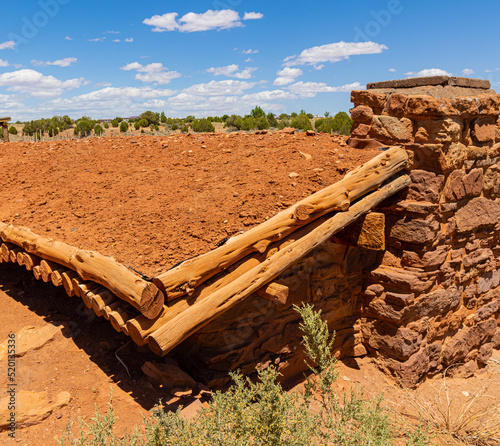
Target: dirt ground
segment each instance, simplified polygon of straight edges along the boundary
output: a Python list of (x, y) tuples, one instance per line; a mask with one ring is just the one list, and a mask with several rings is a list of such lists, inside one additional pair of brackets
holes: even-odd
[[(65, 426), (72, 420), (77, 427), (78, 417), (89, 423), (97, 406), (101, 414), (106, 412), (111, 390), (113, 394), (117, 433), (123, 433), (134, 425), (142, 423), (142, 414), (148, 414), (159, 400), (172, 401), (172, 395), (143, 374), (141, 367), (144, 362), (157, 359), (148, 351), (127, 343), (128, 339), (125, 335), (115, 332), (105, 320), (93, 317), (78, 299), (67, 297), (63, 290), (34, 280), (32, 274), (17, 265), (0, 263), (0, 299), (3, 308), (0, 317), (0, 343), (10, 334), (28, 326), (40, 328), (50, 325), (63, 326), (60, 334), (39, 350), (30, 352), (16, 361), (16, 378), (19, 390), (46, 391), (53, 400), (59, 392), (68, 391), (73, 399), (67, 406), (54, 410), (50, 416), (39, 424), (17, 430), (15, 441), (8, 437), (8, 431), (0, 432), (0, 445), (16, 444), (24, 446), (55, 446)], [(338, 364), (339, 379), (333, 384), (340, 394), (357, 386), (364, 389), (365, 396), (370, 398), (383, 392), (386, 405), (397, 418), (401, 414), (416, 414), (420, 406), (447, 412), (447, 389), (453, 413), (451, 419), (458, 420), (460, 412), (478, 391), (485, 390), (475, 401), (468, 414), (483, 412), (498, 403), (500, 388), (500, 352), (496, 351), (485, 369), (469, 379), (453, 378), (445, 381), (439, 376), (425, 381), (414, 391), (404, 391), (395, 380), (379, 370), (371, 358), (351, 359)], [(174, 410), (180, 403), (187, 407), (183, 413), (188, 417), (192, 416), (201, 403), (190, 397), (178, 401), (169, 407)], [(7, 384), (6, 363), (0, 364), (0, 384), (4, 389)], [(116, 358), (115, 353), (127, 365), (130, 375)]]
[(150, 276), (166, 270), (180, 261), (213, 249), (218, 241), (258, 224), (301, 199), (341, 179), (345, 172), (377, 155), (377, 151), (350, 149), (345, 143), (346, 138), (341, 136), (270, 133), (262, 135), (240, 133), (120, 137), (48, 142), (14, 142), (0, 145), (0, 176), (0, 221), (30, 228), (33, 232), (85, 249), (96, 250)]

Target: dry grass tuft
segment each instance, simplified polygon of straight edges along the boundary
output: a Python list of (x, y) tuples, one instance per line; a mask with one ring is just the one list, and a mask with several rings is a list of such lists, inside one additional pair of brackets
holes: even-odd
[[(493, 380), (491, 375), (477, 391), (470, 393), (453, 389), (449, 382), (450, 369), (446, 369), (443, 373), (443, 378), (439, 385), (433, 386), (435, 391), (433, 396), (424, 397), (418, 390), (414, 391), (403, 388), (404, 395), (403, 402), (397, 405), (393, 410), (404, 417), (406, 421), (412, 424), (418, 423), (427, 428), (430, 435), (434, 438), (435, 444), (452, 445), (495, 446), (500, 444), (500, 397), (494, 389), (490, 390)], [(498, 375), (500, 367), (495, 367), (492, 373)], [(492, 360), (492, 367), (498, 361)]]

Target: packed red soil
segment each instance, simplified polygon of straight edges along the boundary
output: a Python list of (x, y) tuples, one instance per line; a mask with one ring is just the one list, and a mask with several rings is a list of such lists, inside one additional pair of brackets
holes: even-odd
[(114, 257), (120, 262), (150, 276), (166, 270), (178, 262), (214, 248), (220, 240), (256, 225), (303, 198), (341, 179), (346, 172), (377, 155), (378, 151), (352, 149), (345, 144), (346, 137), (322, 134), (315, 135), (274, 133), (258, 134), (233, 133), (229, 134), (202, 134), (119, 137), (47, 142), (15, 142), (0, 144), (0, 221), (27, 227), (37, 234)]

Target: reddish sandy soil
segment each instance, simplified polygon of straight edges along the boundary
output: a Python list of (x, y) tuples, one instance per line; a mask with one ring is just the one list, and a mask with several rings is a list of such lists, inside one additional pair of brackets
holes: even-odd
[[(262, 135), (234, 133), (230, 134), (192, 134), (188, 135), (120, 137), (48, 142), (16, 142), (0, 145), (0, 176), (0, 221), (28, 227), (36, 233), (68, 243), (80, 248), (98, 251), (151, 276), (167, 269), (182, 260), (214, 248), (217, 241), (253, 226), (316, 191), (341, 179), (345, 172), (375, 156), (379, 152), (353, 149), (345, 146), (345, 138), (323, 134), (312, 136), (303, 134), (290, 135), (277, 133)], [(290, 178), (292, 171), (299, 176)]]

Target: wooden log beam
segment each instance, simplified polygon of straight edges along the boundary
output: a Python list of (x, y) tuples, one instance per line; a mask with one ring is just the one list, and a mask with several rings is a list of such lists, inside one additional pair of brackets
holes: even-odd
[(18, 247), (18, 246), (12, 243), (9, 243), (5, 242), (3, 243), (2, 243), (0, 248), (2, 257), (5, 262), (10, 262), (10, 253), (11, 249), (14, 249)]
[(123, 332), (128, 335), (128, 331), (126, 327), (126, 322), (134, 316), (119, 306), (115, 306), (114, 310), (107, 313), (108, 319), (115, 330), (119, 332)]
[(59, 287), (63, 285), (63, 281), (62, 274), (66, 273), (68, 270), (64, 268), (58, 268), (60, 269), (53, 270), (51, 273), (51, 280), (54, 286)]
[(11, 263), (18, 263), (18, 254), (21, 253), (21, 260), (22, 258), (22, 252), (23, 252), (22, 248), (17, 247), (12, 249), (11, 249), (9, 253)]
[(119, 299), (108, 290), (106, 290), (93, 293), (94, 292), (89, 293), (92, 305), (92, 308), (96, 314), (101, 317), (105, 315), (104, 308), (117, 301)]
[(267, 299), (280, 304), (283, 305), (287, 303), (289, 293), (289, 289), (287, 286), (283, 285), (273, 282), (272, 282), (256, 291), (256, 294)]
[(28, 271), (32, 271), (34, 267), (40, 264), (41, 260), (39, 257), (29, 253), (25, 252), (23, 254), (23, 263), (25, 267)]
[(376, 212), (370, 212), (353, 223), (352, 223), (332, 237), (332, 241), (339, 244), (354, 246), (376, 251), (385, 250), (385, 214)]
[(16, 258), (16, 262), (21, 266), (24, 266), (24, 251), (20, 250), (17, 254)]
[(36, 280), (40, 280), (42, 277), (42, 273), (39, 265), (35, 266), (34, 267), (32, 271)]
[(408, 165), (408, 155), (403, 148), (394, 147), (382, 153), (373, 159), (349, 172), (342, 180), (308, 197), (263, 223), (242, 234), (230, 239), (225, 245), (192, 259), (187, 260), (178, 266), (155, 277), (154, 282), (166, 295), (169, 301), (185, 294), (191, 294), (194, 288), (242, 258), (254, 252), (263, 252), (271, 243), (280, 239), (321, 216), (333, 211), (342, 211), (347, 210), (351, 202), (380, 186), (387, 179)]
[(305, 226), (300, 228), (285, 238), (272, 244), (262, 253), (253, 254), (239, 261), (214, 277), (207, 281), (195, 290), (194, 294), (186, 298), (167, 302), (158, 318), (154, 320), (150, 320), (141, 315), (126, 322), (130, 336), (137, 345), (145, 345), (147, 342), (147, 337), (183, 311), (216, 292), (216, 291), (232, 282), (253, 268), (261, 264), (267, 258), (279, 251), (285, 249), (292, 243), (301, 238), (309, 232), (327, 220), (328, 216), (323, 216)]
[(163, 307), (164, 295), (154, 284), (143, 279), (112, 258), (104, 256), (96, 252), (80, 250), (64, 243), (41, 237), (33, 233), (29, 229), (5, 224), (0, 222), (0, 236), (6, 242), (12, 243), (28, 252), (36, 255), (47, 261), (55, 262), (78, 273), (83, 280), (96, 282), (107, 288), (120, 298), (139, 310), (145, 316), (152, 319), (158, 316)]
[(71, 297), (75, 296), (75, 288), (73, 284), (73, 279), (79, 278), (78, 274), (72, 270), (68, 270), (68, 271), (61, 274), (63, 285), (64, 288), (69, 297)]
[(179, 314), (148, 337), (148, 343), (153, 352), (162, 356), (212, 320), (216, 318), (257, 290), (284, 271), (292, 264), (326, 241), (334, 234), (369, 211), (375, 206), (385, 199), (407, 186), (410, 182), (409, 175), (399, 177), (355, 203), (346, 211), (337, 213), (324, 223), (319, 226), (300, 239), (268, 258), (261, 264), (247, 272), (226, 286)]

